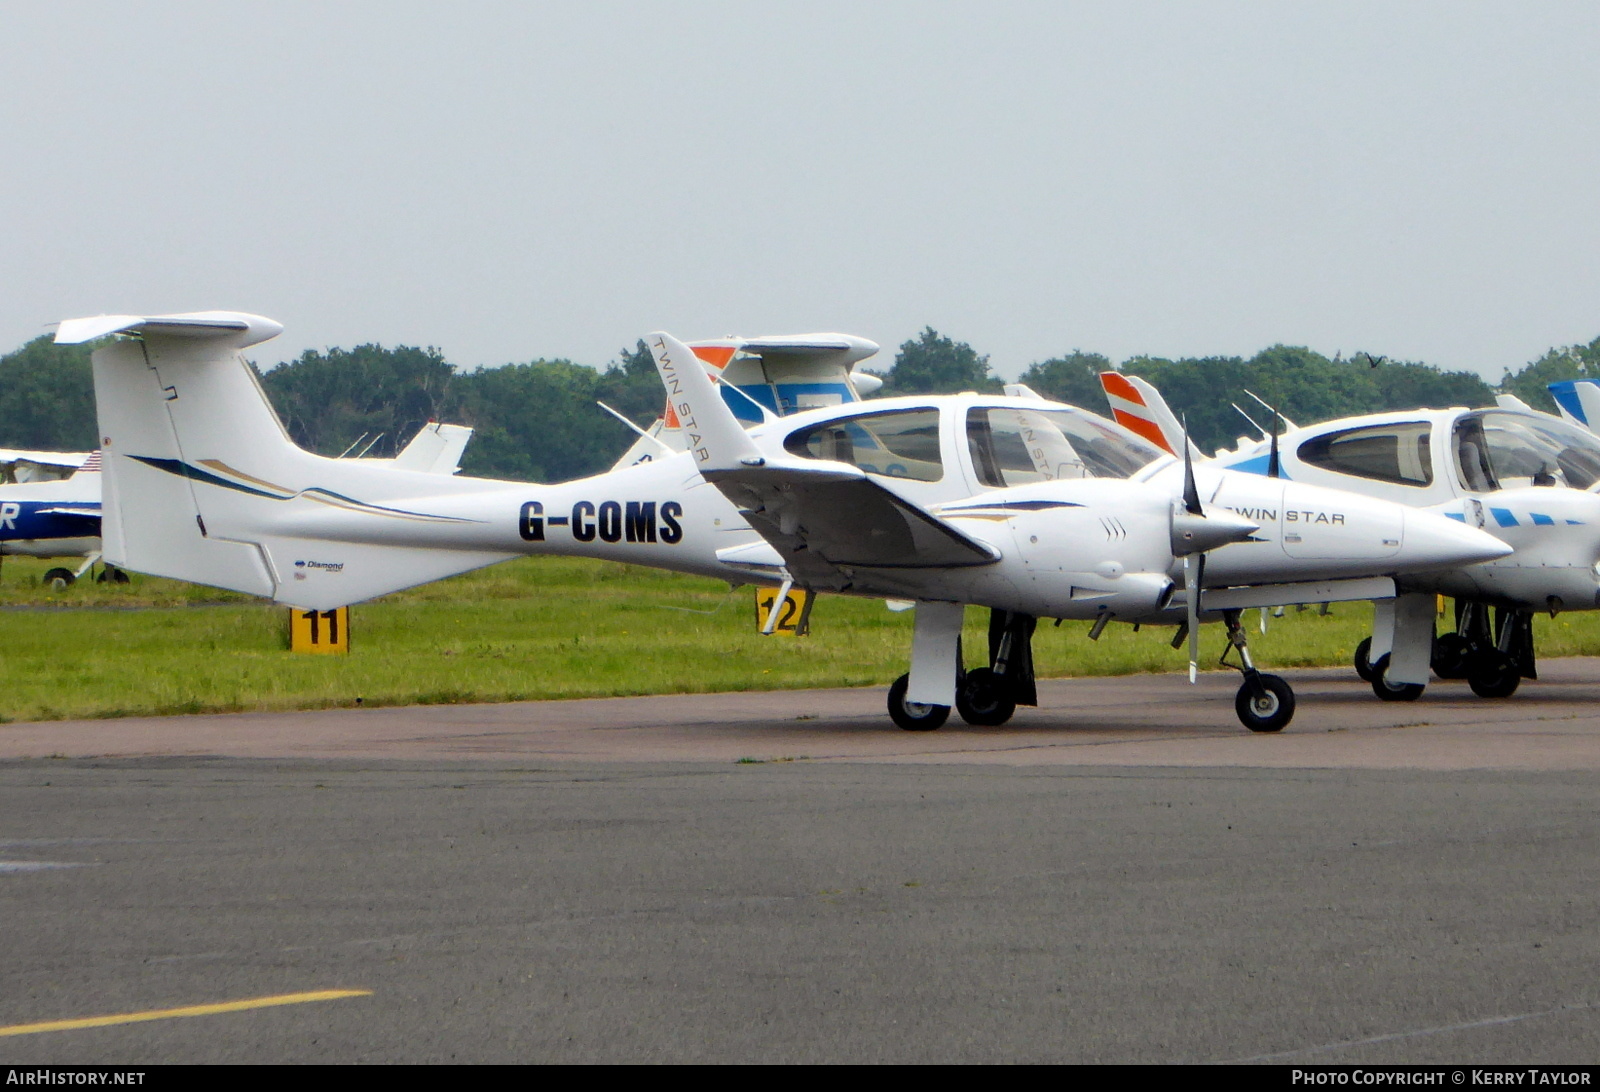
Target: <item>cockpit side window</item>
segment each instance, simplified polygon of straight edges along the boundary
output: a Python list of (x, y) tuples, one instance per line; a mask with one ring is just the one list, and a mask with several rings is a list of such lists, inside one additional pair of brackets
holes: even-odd
[(1470, 492), (1491, 492), (1501, 488), (1494, 478), (1490, 463), (1481, 418), (1477, 416), (1467, 416), (1457, 421), (1454, 431), (1457, 462), (1462, 484)]
[(939, 433), (939, 411), (935, 409), (908, 409), (834, 419), (790, 434), (785, 441), (785, 449), (798, 457), (846, 462), (870, 473), (930, 482), (942, 480), (943, 472)]
[(1433, 482), (1430, 421), (1420, 421), (1368, 426), (1337, 431), (1313, 437), (1300, 445), (1297, 452), (1299, 459), (1312, 466), (1338, 473), (1408, 486), (1425, 487)]
[(1092, 476), (1127, 478), (1165, 453), (1126, 430), (1085, 411), (1075, 409), (1041, 410), (1023, 407), (978, 406), (970, 409), (967, 418), (967, 439), (975, 473), (981, 484), (993, 488)]
[(1600, 480), (1600, 438), (1567, 422), (1502, 411), (1483, 411), (1463, 416), (1455, 426), (1456, 457), (1464, 487), (1476, 493), (1531, 486), (1564, 486), (1586, 490)]

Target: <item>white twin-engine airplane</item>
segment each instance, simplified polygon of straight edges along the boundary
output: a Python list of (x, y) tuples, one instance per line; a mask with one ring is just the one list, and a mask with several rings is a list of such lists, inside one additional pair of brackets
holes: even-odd
[[(1600, 610), (1600, 438), (1581, 425), (1571, 384), (1551, 384), (1567, 420), (1533, 410), (1513, 396), (1499, 395), (1497, 408), (1418, 409), (1350, 417), (1263, 434), (1259, 441), (1241, 437), (1237, 451), (1218, 451), (1213, 465), (1359, 493), (1436, 513), (1491, 534), (1509, 546), (1504, 556), (1450, 570), (1401, 579), (1399, 597), (1378, 602), (1373, 636), (1356, 647), (1355, 668), (1384, 700), (1413, 700), (1423, 693), (1430, 667), (1441, 678), (1465, 678), (1476, 695), (1492, 698), (1510, 697), (1524, 678), (1536, 678), (1532, 617), (1535, 611)], [(1117, 419), (1175, 451), (1182, 442), (1175, 419), (1157, 391), (1142, 379), (1108, 371), (1101, 379)], [(1456, 599), (1456, 632), (1433, 636), (1436, 593)]]
[[(650, 339), (691, 451), (564, 484), (540, 485), (425, 474), (315, 456), (292, 444), (238, 350), (277, 335), (279, 324), (250, 314), (212, 312), (141, 319), (118, 326), (122, 338), (94, 352), (94, 370), (105, 479), (104, 544), (106, 559), (120, 567), (248, 592), (304, 609), (330, 609), (528, 553), (598, 557), (747, 582), (917, 601), (911, 672), (890, 689), (890, 713), (903, 728), (937, 728), (954, 704), (971, 723), (1002, 723), (1018, 703), (1033, 704), (1030, 634), (1038, 616), (1189, 625), (1192, 659), (1201, 614), (1222, 617), (1243, 660), (1237, 711), (1252, 730), (1277, 731), (1293, 714), (1293, 691), (1251, 665), (1237, 616), (1246, 606), (1392, 596), (1394, 575), (1494, 558), (1508, 549), (1481, 531), (1380, 500), (1188, 465), (1100, 417), (1055, 403), (975, 395), (907, 397), (803, 411), (744, 431), (691, 351), (665, 334)], [(989, 667), (961, 673), (957, 643), (966, 602), (993, 608)], [(93, 319), (62, 323), (59, 340), (81, 340), (106, 332)]]

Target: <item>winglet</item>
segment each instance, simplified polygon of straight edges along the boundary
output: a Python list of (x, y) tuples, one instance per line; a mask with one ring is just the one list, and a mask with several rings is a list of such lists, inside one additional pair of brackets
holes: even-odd
[(758, 449), (721, 398), (710, 377), (689, 347), (668, 333), (655, 331), (646, 338), (668, 396), (669, 407), (675, 412), (697, 466), (702, 470), (725, 470), (764, 465)]

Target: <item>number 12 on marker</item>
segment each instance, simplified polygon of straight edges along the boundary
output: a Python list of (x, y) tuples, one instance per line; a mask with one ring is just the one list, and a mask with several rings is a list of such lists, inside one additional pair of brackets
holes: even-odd
[[(802, 589), (795, 588), (790, 590), (783, 603), (778, 606), (778, 618), (772, 631), (774, 635), (791, 636), (806, 635), (800, 627), (803, 620), (808, 621), (806, 607), (809, 593)], [(757, 587), (755, 597), (757, 630), (764, 630), (777, 596), (777, 590)]]

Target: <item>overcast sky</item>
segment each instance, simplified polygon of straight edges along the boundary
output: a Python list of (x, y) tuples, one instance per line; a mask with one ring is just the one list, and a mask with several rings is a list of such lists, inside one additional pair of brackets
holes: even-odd
[(893, 347), (928, 324), (987, 353), (1003, 376), (1077, 347), (1113, 356), (1247, 354), (1277, 341), (1348, 354), (1362, 348), (1498, 377), (1547, 349), (1600, 336), (1600, 5), (1592, 3), (876, 3), (79, 4), (0, 1), (0, 351), (66, 316), (227, 308), (260, 312), (286, 324), (284, 335), (256, 351), (263, 365), (315, 348), (371, 341), (434, 345), (463, 367), (559, 356), (599, 366), (652, 328), (690, 337), (843, 329)]

